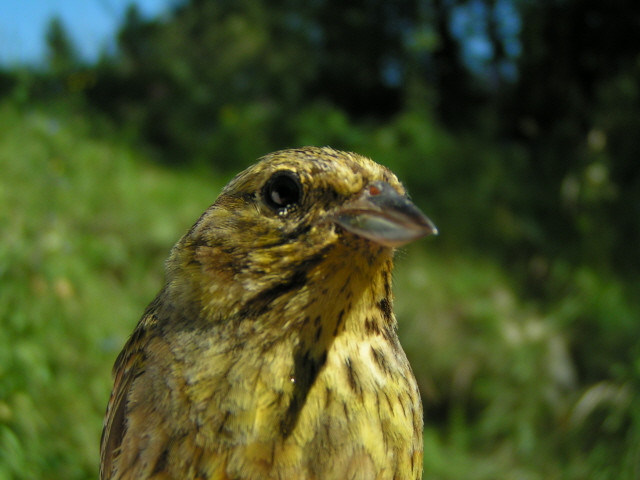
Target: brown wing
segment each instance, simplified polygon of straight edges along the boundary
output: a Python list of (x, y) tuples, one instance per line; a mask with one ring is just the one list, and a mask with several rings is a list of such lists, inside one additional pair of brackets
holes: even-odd
[(114, 384), (104, 419), (100, 450), (101, 457), (100, 472), (100, 480), (109, 480), (112, 475), (113, 460), (118, 454), (125, 432), (127, 424), (126, 414), (127, 399), (132, 382), (144, 369), (144, 353), (143, 348), (146, 343), (147, 326), (154, 321), (153, 316), (149, 314), (145, 314), (116, 360), (113, 370)]

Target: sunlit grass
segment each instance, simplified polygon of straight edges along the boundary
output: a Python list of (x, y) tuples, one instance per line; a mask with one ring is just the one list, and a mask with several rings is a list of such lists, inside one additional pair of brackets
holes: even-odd
[(82, 119), (36, 110), (18, 111), (6, 106), (0, 109), (0, 164), (2, 168), (0, 235), (0, 317), (3, 331), (0, 340), (0, 478), (96, 478), (101, 421), (111, 384), (110, 368), (118, 352), (146, 305), (162, 284), (163, 261), (173, 243), (215, 197), (220, 185), (209, 175), (168, 171), (149, 163), (130, 148), (92, 136)]
[[(110, 370), (116, 356), (146, 305), (161, 287), (164, 261), (171, 246), (218, 194), (223, 181), (205, 170), (178, 170), (159, 167), (134, 148), (81, 117), (48, 109), (22, 109), (0, 105), (0, 460), (0, 479), (96, 479), (102, 418), (111, 386)], [(425, 477), (437, 479), (637, 479), (640, 411), (633, 401), (638, 389), (632, 368), (619, 359), (638, 358), (635, 351), (616, 357), (616, 344), (638, 344), (632, 335), (638, 315), (618, 283), (583, 270), (574, 282), (566, 273), (567, 297), (557, 304), (542, 306), (520, 300), (507, 275), (489, 259), (475, 257), (473, 252), (446, 253), (447, 235), (420, 243), (400, 252), (395, 280), (396, 308), (402, 339), (419, 382), (425, 405)], [(572, 326), (585, 317), (603, 333), (603, 356), (594, 351), (598, 366), (613, 364), (621, 374), (590, 379), (577, 368), (574, 353), (584, 339), (571, 338)], [(608, 328), (602, 319), (612, 315)]]

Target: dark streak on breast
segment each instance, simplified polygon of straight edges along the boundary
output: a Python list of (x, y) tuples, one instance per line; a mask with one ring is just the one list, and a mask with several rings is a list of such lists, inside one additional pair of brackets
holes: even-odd
[(319, 326), (317, 329), (314, 337), (314, 341), (317, 343), (319, 340), (321, 336), (322, 332), (322, 326)]
[(390, 273), (392, 269), (391, 261), (390, 263), (389, 261), (387, 267), (383, 272), (383, 277), (385, 293), (386, 298), (391, 298), (391, 282)]
[(379, 301), (377, 306), (382, 313), (384, 317), (387, 322), (391, 322), (392, 314), (391, 305), (388, 299), (389, 298), (384, 298)]
[(166, 447), (157, 459), (154, 467), (151, 473), (152, 475), (165, 472), (167, 465), (169, 451)]
[(345, 312), (345, 310), (341, 309), (338, 315), (338, 316), (333, 334), (335, 336), (337, 335), (342, 325), (343, 320)]
[(356, 393), (361, 393), (361, 388), (359, 382), (358, 376), (353, 366), (351, 358), (347, 357), (344, 364), (346, 369), (347, 374), (347, 378), (350, 388)]
[(218, 433), (221, 434), (222, 434), (225, 429), (226, 423), (226, 422), (230, 416), (230, 412), (228, 411), (226, 411), (222, 420), (218, 428)]
[(328, 407), (332, 400), (332, 392), (330, 388), (329, 387), (325, 387), (325, 409)]
[(390, 373), (390, 368), (384, 353), (372, 346), (371, 349), (371, 354), (375, 364), (385, 373), (388, 374)]
[(368, 335), (378, 335), (380, 334), (380, 330), (378, 324), (375, 320), (370, 317), (365, 318), (364, 326), (365, 332)]
[(295, 378), (295, 386), (292, 394), (291, 401), (284, 417), (281, 421), (280, 427), (282, 436), (286, 439), (290, 435), (297, 423), (301, 411), (305, 404), (309, 392), (326, 361), (326, 351), (322, 352), (318, 357), (314, 356), (307, 350), (300, 350), (294, 354), (294, 367), (293, 378)]

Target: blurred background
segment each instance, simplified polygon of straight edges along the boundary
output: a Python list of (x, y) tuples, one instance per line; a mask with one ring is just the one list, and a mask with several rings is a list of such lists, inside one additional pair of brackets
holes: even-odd
[(271, 150), (304, 145), (329, 145), (362, 153), (391, 168), (406, 184), (416, 203), (435, 221), (442, 235), (400, 251), (395, 279), (396, 309), (402, 338), (419, 382), (425, 407), (425, 478), (447, 480), (640, 479), (640, 2), (585, 0), (352, 0), (214, 0), (152, 1), (98, 0), (27, 0), (0, 5), (0, 479), (96, 479), (101, 422), (111, 387), (110, 367), (142, 312), (162, 285), (164, 259), (173, 243), (188, 229), (233, 175)]

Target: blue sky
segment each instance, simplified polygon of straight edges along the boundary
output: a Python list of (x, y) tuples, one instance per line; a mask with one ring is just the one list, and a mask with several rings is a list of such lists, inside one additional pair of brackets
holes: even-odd
[[(123, 20), (128, 5), (135, 2), (143, 15), (149, 17), (160, 16), (182, 0), (0, 0), (0, 65), (10, 66), (20, 64), (36, 65), (44, 60), (45, 48), (44, 36), (49, 20), (55, 16), (60, 18), (80, 55), (86, 60), (95, 60), (100, 52), (112, 45), (114, 34)], [(492, 56), (491, 46), (483, 29), (487, 13), (485, 2), (472, 1), (455, 9), (452, 19), (452, 28), (455, 35), (466, 38), (463, 48), (463, 55), (468, 65), (475, 71), (481, 71), (484, 63)], [(500, 20), (500, 27), (508, 54), (514, 59), (519, 53), (518, 35), (521, 23), (511, 0), (498, 0), (496, 7)]]
[(142, 14), (151, 17), (162, 15), (171, 5), (176, 4), (175, 0), (0, 0), (0, 64), (13, 65), (20, 63), (36, 64), (43, 59), (45, 50), (44, 33), (49, 20), (55, 15), (61, 19), (76, 47), (84, 59), (95, 59), (100, 51), (109, 46), (109, 42), (124, 17), (127, 6), (132, 3), (137, 4)]

